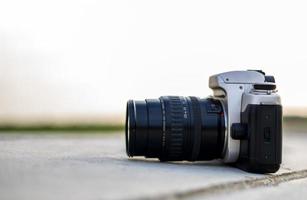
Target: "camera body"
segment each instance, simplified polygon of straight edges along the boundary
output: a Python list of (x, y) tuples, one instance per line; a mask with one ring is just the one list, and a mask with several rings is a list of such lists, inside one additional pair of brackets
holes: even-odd
[(213, 98), (218, 100), (222, 103), (226, 125), (225, 130), (225, 139), (223, 151), (223, 161), (227, 163), (236, 163), (238, 167), (250, 172), (267, 173), (275, 172), (280, 168), (282, 153), (282, 110), (280, 97), (277, 93), (274, 76), (265, 76), (264, 72), (257, 70), (251, 70), (249, 71), (235, 71), (223, 73), (211, 76), (209, 80), (209, 86), (213, 91)]
[(142, 156), (149, 158), (157, 158), (161, 161), (196, 161), (221, 159), (226, 163), (231, 163), (246, 171), (257, 173), (274, 173), (280, 168), (282, 153), (282, 110), (280, 97), (277, 93), (274, 76), (265, 76), (265, 73), (259, 70), (249, 70), (247, 71), (232, 71), (211, 76), (209, 80), (209, 86), (213, 91), (213, 95), (207, 98), (175, 96), (162, 96), (158, 99), (128, 100), (127, 105), (125, 134), (126, 138), (126, 152), (129, 157)]

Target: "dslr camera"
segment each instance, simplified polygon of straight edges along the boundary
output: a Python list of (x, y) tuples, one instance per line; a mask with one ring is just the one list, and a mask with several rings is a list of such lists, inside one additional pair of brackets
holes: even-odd
[(127, 103), (125, 134), (126, 140), (126, 152), (129, 157), (138, 156), (144, 156), (148, 158), (157, 158), (161, 161), (206, 161), (216, 159), (222, 159), (224, 163), (230, 163), (246, 171), (257, 173), (274, 173), (279, 169), (282, 159), (282, 109), (280, 97), (277, 93), (274, 76), (267, 76), (262, 70), (249, 70), (247, 71), (234, 71), (217, 74), (209, 77), (209, 86), (213, 91), (213, 95), (206, 98), (175, 96), (162, 96), (158, 99), (149, 99), (137, 101), (130, 99)]

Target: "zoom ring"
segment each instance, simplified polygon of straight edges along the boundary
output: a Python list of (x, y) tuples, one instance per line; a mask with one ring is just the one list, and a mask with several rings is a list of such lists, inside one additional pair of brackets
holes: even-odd
[(170, 160), (175, 160), (182, 159), (183, 152), (184, 136), (184, 117), (183, 102), (180, 98), (179, 96), (169, 96), (169, 109), (170, 115), (169, 139), (169, 143), (168, 156)]

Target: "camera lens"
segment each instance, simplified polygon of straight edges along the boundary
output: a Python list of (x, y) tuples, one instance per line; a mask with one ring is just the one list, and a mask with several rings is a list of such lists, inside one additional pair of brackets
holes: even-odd
[(148, 99), (140, 101), (129, 100), (127, 104), (126, 121), (126, 147), (127, 155), (131, 157), (136, 156), (144, 156), (148, 158), (158, 158), (163, 161), (174, 161), (187, 160), (191, 161), (202, 160), (211, 160), (217, 158), (221, 158), (224, 144), (225, 134), (225, 124), (223, 108), (220, 101), (211, 98), (203, 99), (195, 97), (167, 96), (163, 96), (158, 99)]

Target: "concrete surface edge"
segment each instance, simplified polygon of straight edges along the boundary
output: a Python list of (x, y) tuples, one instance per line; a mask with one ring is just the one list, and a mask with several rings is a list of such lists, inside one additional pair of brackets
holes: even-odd
[(307, 178), (307, 170), (303, 170), (290, 172), (274, 175), (270, 175), (262, 178), (257, 178), (248, 180), (238, 181), (229, 182), (224, 184), (219, 184), (213, 185), (206, 187), (182, 192), (178, 192), (169, 194), (159, 195), (152, 197), (143, 197), (132, 200), (173, 200), (188, 199), (199, 196), (203, 197), (227, 193), (240, 191), (253, 188), (268, 186), (273, 186), (294, 180), (302, 179)]

